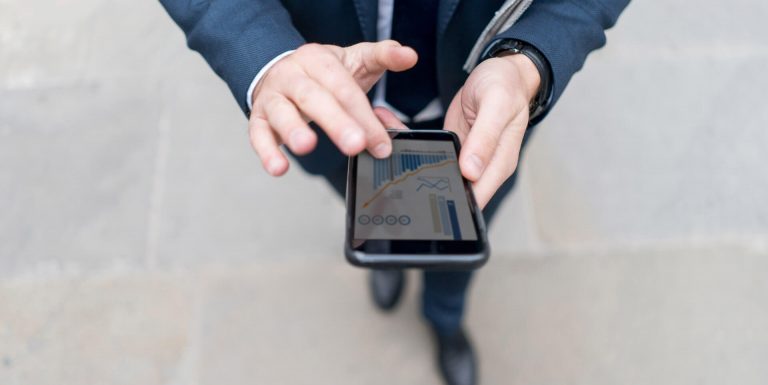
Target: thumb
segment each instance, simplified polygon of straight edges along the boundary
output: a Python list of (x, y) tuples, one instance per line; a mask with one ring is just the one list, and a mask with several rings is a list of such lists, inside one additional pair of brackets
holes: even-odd
[(404, 71), (411, 68), (416, 64), (418, 57), (416, 53), (412, 48), (403, 46), (398, 42), (391, 40), (386, 40), (381, 42), (371, 43), (360, 43), (346, 48), (344, 53), (343, 62), (351, 71), (358, 82), (365, 91), (369, 90), (387, 70), (397, 72)]

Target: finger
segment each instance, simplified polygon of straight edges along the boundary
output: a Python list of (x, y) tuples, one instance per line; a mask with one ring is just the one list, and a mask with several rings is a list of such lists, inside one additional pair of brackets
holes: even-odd
[(411, 68), (416, 64), (418, 57), (416, 51), (393, 40), (387, 40), (374, 43), (362, 43), (363, 52), (368, 54), (363, 56), (363, 62), (368, 70), (373, 72), (389, 70), (395, 72), (404, 71)]
[(517, 120), (504, 130), (500, 137), (492, 158), (481, 178), (473, 184), (473, 190), (479, 206), (482, 208), (487, 204), (499, 188), (514, 172), (517, 167), (523, 135), (525, 129), (524, 122)]
[(404, 129), (408, 129), (408, 127), (398, 119), (394, 113), (385, 107), (378, 106), (373, 109), (373, 111), (376, 116), (385, 128)]
[(418, 60), (418, 56), (412, 48), (402, 46), (399, 42), (389, 40), (373, 43), (360, 43), (347, 48), (343, 51), (342, 60), (347, 68), (353, 69), (354, 76), (365, 92), (368, 91), (383, 74), (386, 70), (397, 72), (403, 71), (412, 68)]
[(312, 151), (316, 145), (317, 141), (317, 136), (313, 130), (311, 130), (294, 106), (289, 100), (281, 95), (273, 95), (263, 108), (263, 115), (266, 115), (269, 126), (277, 133), (280, 138), (294, 154), (300, 155), (304, 155)]
[(313, 58), (318, 65), (304, 66), (305, 70), (309, 76), (333, 95), (345, 111), (365, 130), (367, 147), (370, 153), (379, 158), (384, 158), (390, 155), (391, 149), (390, 139), (381, 123), (373, 113), (369, 100), (349, 71), (335, 55), (326, 50), (318, 51)]
[(471, 181), (476, 181), (482, 176), (496, 149), (502, 132), (517, 113), (510, 108), (509, 98), (499, 95), (492, 95), (488, 94), (479, 104), (477, 116), (463, 144), (459, 161), (462, 174)]
[(365, 131), (360, 126), (341, 106), (333, 95), (309, 77), (298, 77), (295, 81), (282, 86), (282, 92), (298, 107), (299, 111), (318, 124), (345, 155), (353, 155), (362, 151), (366, 145)]
[(288, 160), (279, 148), (278, 143), (267, 121), (254, 115), (250, 118), (249, 127), (249, 133), (251, 145), (261, 159), (263, 167), (271, 176), (281, 176), (288, 170)]

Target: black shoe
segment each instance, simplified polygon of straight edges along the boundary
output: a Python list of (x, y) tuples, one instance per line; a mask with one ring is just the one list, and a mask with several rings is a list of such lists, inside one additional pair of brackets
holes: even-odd
[(375, 269), (371, 271), (369, 280), (371, 292), (374, 302), (380, 309), (387, 311), (392, 310), (398, 303), (402, 293), (405, 280), (405, 276), (402, 270), (379, 270)]
[(449, 385), (477, 385), (477, 361), (471, 344), (463, 330), (460, 329), (452, 335), (442, 336), (435, 332), (435, 336), (437, 348), (437, 356), (439, 368), (445, 383)]

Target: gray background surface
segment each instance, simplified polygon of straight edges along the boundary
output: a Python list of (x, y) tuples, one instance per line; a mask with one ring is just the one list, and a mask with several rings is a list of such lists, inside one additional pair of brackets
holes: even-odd
[[(108, 1), (0, 0), (0, 384), (402, 384), (438, 384), (429, 337), (417, 311), (419, 283), (413, 272), (404, 303), (395, 314), (381, 315), (368, 303), (364, 271), (347, 266), (342, 257), (343, 205), (326, 184), (295, 169), (277, 181), (266, 176), (248, 145), (244, 119), (228, 91), (197, 54), (187, 50), (181, 33), (156, 2)], [(766, 2), (742, 0), (731, 2), (634, 2), (610, 33), (608, 47), (592, 55), (525, 152), (519, 185), (492, 228), (493, 259), (476, 275), (467, 322), (478, 347), (484, 384), (764, 384), (768, 379), (768, 204), (768, 107), (768, 31)]]

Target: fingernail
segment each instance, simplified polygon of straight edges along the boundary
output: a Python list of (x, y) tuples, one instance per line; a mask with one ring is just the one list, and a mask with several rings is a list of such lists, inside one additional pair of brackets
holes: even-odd
[(383, 158), (389, 156), (390, 152), (390, 145), (387, 143), (382, 143), (378, 145), (377, 145), (374, 150), (374, 154), (376, 157)]
[(342, 143), (345, 148), (350, 149), (358, 147), (362, 144), (364, 139), (362, 134), (359, 130), (353, 129), (348, 129), (343, 136)]
[(479, 178), (482, 173), (484, 168), (484, 166), (483, 162), (480, 157), (475, 154), (471, 154), (469, 158), (470, 169), (469, 172)]
[(281, 161), (277, 158), (273, 158), (268, 161), (268, 172), (272, 175), (277, 175), (280, 169), (281, 165)]

